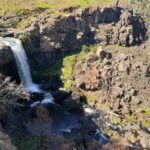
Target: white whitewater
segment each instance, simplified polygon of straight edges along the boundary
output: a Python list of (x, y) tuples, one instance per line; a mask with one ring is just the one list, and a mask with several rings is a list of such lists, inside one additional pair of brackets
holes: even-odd
[[(15, 38), (9, 37), (5, 37), (7, 38), (2, 38), (3, 43), (8, 46), (12, 48), (11, 49), (12, 51), (17, 64), (17, 66), (19, 73), (20, 79), (23, 85), (28, 92), (46, 93), (45, 94), (45, 100), (44, 98), (42, 102), (39, 101), (38, 103), (36, 102), (37, 104), (41, 103), (44, 104), (50, 102), (54, 101), (53, 100), (53, 99), (50, 93), (47, 93), (41, 90), (37, 84), (33, 83), (31, 75), (30, 68), (29, 66), (27, 57), (24, 49), (20, 40)], [(35, 104), (31, 104), (34, 106), (35, 106)]]
[(19, 72), (20, 79), (26, 89), (27, 90), (31, 92), (39, 92), (40, 90), (37, 85), (32, 82), (32, 80), (29, 66), (27, 57), (24, 49), (20, 40), (13, 38), (4, 38), (3, 42), (4, 42), (5, 45), (10, 46), (16, 61), (18, 70)]

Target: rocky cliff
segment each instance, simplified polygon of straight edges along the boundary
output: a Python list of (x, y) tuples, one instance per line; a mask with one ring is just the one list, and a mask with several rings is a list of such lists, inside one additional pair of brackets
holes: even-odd
[[(55, 63), (56, 58), (58, 58), (58, 54), (62, 54), (75, 51), (76, 50), (80, 50), (83, 45), (88, 45), (94, 43), (99, 43), (100, 45), (117, 44), (124, 46), (131, 46), (142, 43), (147, 37), (145, 24), (141, 16), (134, 16), (132, 10), (127, 10), (122, 8), (116, 7), (107, 7), (103, 8), (97, 7), (89, 7), (91, 8), (79, 9), (81, 8), (71, 10), (69, 9), (63, 10), (66, 14), (53, 17), (48, 14), (44, 13), (33, 19), (30, 24), (27, 28), (25, 28), (23, 32), (18, 30), (12, 29), (2, 29), (0, 33), (1, 36), (14, 36), (22, 39), (24, 46), (27, 51), (31, 66), (35, 69), (46, 68)], [(4, 64), (5, 63), (1, 63), (1, 69)]]

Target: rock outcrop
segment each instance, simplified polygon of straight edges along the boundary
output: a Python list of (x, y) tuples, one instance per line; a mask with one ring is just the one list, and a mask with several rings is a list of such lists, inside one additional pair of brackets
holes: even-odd
[[(59, 59), (60, 55), (80, 49), (84, 44), (99, 43), (100, 45), (117, 44), (124, 46), (130, 46), (142, 43), (147, 37), (145, 24), (141, 16), (137, 16), (133, 15), (132, 11), (117, 7), (107, 7), (103, 8), (97, 7), (92, 8), (78, 9), (73, 10), (70, 14), (66, 14), (62, 16), (53, 17), (46, 14), (42, 14), (31, 23), (32, 25), (24, 30), (23, 32), (15, 31), (13, 36), (17, 37), (21, 39), (27, 52), (31, 67), (32, 70), (42, 69), (47, 68), (54, 64), (56, 59)], [(89, 56), (85, 62), (83, 60), (81, 69), (78, 75), (76, 80), (77, 86), (85, 90), (90, 90), (94, 91), (99, 90), (105, 85), (107, 88), (111, 86), (114, 74), (118, 74), (118, 72), (114, 72), (114, 70), (119, 70), (120, 73), (124, 72), (128, 75), (130, 74), (132, 67), (132, 56), (119, 56), (117, 60), (112, 61), (112, 54), (104, 51), (99, 50), (97, 54), (93, 54)], [(16, 69), (14, 63), (15, 65), (10, 49), (1, 44), (0, 45), (0, 72), (9, 75), (15, 74)], [(130, 101), (131, 97), (134, 98), (132, 94), (125, 98), (125, 92), (134, 93), (138, 92), (134, 86), (130, 89), (124, 89), (121, 83), (111, 89), (111, 92), (116, 91), (113, 95), (115, 99), (120, 98)], [(116, 107), (121, 107), (117, 102)], [(8, 30), (11, 34), (12, 34), (12, 30)], [(121, 57), (127, 57), (125, 58), (119, 58)], [(4, 36), (3, 34), (0, 35)]]
[[(145, 76), (145, 73), (149, 67), (146, 56), (150, 49), (141, 46), (133, 48), (130, 52), (124, 51), (117, 51), (113, 50), (109, 47), (106, 47), (106, 49), (98, 48), (97, 52), (88, 55), (87, 58), (81, 61), (76, 64), (74, 73), (75, 85), (87, 98), (87, 102), (91, 105), (95, 107), (103, 110), (109, 112), (107, 116), (106, 126), (109, 126), (108, 129), (112, 129), (119, 137), (122, 136), (142, 147), (138, 149), (149, 149), (149, 143), (148, 145), (149, 135), (149, 126), (150, 128), (149, 119), (149, 111), (150, 107), (149, 96), (149, 92), (150, 88), (149, 84), (149, 77)], [(111, 119), (108, 121), (107, 119)], [(112, 133), (109, 134), (112, 135)]]
[[(135, 108), (139, 106), (139, 105), (143, 105), (144, 106), (147, 102), (147, 108), (149, 108), (150, 104), (148, 101), (146, 91), (150, 90), (149, 89), (148, 85), (149, 83), (147, 78), (145, 78), (145, 73), (146, 69), (148, 66), (148, 64), (141, 62), (137, 62), (139, 56), (133, 55), (133, 53), (125, 54), (126, 53), (117, 54), (113, 54), (104, 50), (100, 47), (97, 51), (97, 52), (89, 55), (86, 59), (81, 62), (78, 62), (75, 69), (76, 70), (74, 74), (76, 85), (79, 88), (84, 92), (87, 93), (87, 92), (93, 94), (93, 99), (97, 100), (101, 103), (109, 102), (109, 107), (113, 109), (113, 111), (118, 112), (124, 114), (134, 112)], [(140, 98), (143, 97), (142, 99)]]
[(83, 45), (88, 44), (94, 43), (98, 43), (102, 45), (114, 44), (118, 44), (122, 46), (130, 46), (142, 43), (147, 37), (145, 24), (141, 16), (137, 16), (133, 15), (132, 11), (117, 7), (107, 7), (103, 8), (97, 7), (91, 7), (83, 9), (79, 8), (80, 9), (74, 9), (70, 12), (60, 16), (55, 17), (45, 13), (42, 14), (37, 17), (33, 17), (31, 22), (31, 26), (27, 27), (22, 33), (22, 31), (9, 29), (0, 32), (0, 36), (14, 36), (21, 39), (25, 48), (27, 52), (32, 69), (43, 69), (48, 67), (55, 63), (55, 60), (59, 58), (59, 56), (65, 53), (72, 52), (76, 50), (80, 50)]
[[(98, 7), (99, 8), (94, 8), (78, 9), (69, 15), (56, 17), (48, 17), (43, 15), (41, 19), (37, 20), (36, 25), (28, 30), (25, 36), (28, 34), (28, 40), (24, 40), (24, 46), (29, 45), (35, 50), (29, 50), (30, 54), (32, 51), (32, 59), (37, 58), (45, 60), (52, 60), (46, 62), (43, 66), (50, 65), (54, 64), (53, 60), (57, 59), (58, 54), (62, 54), (75, 51), (81, 49), (82, 46), (86, 44), (99, 43), (102, 45), (114, 44), (118, 44), (122, 46), (130, 46), (142, 43), (147, 37), (146, 34), (146, 28), (144, 22), (140, 16), (133, 16), (132, 11), (128, 11), (120, 8), (116, 8), (110, 7), (102, 9)], [(35, 66), (39, 63), (38, 67), (40, 67), (41, 65), (37, 59), (36, 61), (36, 65), (31, 60), (31, 65)], [(38, 52), (44, 57), (39, 58)]]

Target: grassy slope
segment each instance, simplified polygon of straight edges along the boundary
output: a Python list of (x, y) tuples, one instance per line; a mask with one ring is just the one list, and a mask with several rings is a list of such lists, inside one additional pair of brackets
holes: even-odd
[[(114, 5), (116, 2), (116, 0), (10, 0), (0, 0), (0, 16), (13, 16), (11, 15), (20, 16), (21, 14), (22, 18), (15, 26), (18, 29), (23, 29), (30, 24), (31, 19), (32, 21), (33, 16), (37, 15), (42, 12), (45, 11), (49, 13), (53, 16), (63, 15), (63, 12), (58, 11), (60, 10), (71, 6), (78, 6), (82, 8), (95, 5), (103, 6)], [(124, 5), (129, 4), (129, 1), (131, 0), (120, 0), (120, 4), (121, 6)], [(7, 24), (5, 25), (4, 23), (0, 23), (3, 26), (7, 26)]]
[[(116, 0), (10, 0), (0, 0), (0, 15), (4, 15), (9, 14), (16, 13), (22, 10), (26, 9), (32, 11), (30, 10), (34, 10), (38, 8), (46, 8), (51, 11), (56, 11), (63, 8), (71, 6), (76, 6), (85, 7), (89, 5), (99, 4), (102, 5), (112, 5), (114, 4)], [(121, 0), (121, 3), (129, 1), (130, 0)]]

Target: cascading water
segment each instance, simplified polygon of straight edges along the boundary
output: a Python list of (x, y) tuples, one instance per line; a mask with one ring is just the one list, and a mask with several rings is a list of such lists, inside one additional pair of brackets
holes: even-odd
[(54, 101), (53, 100), (53, 98), (50, 93), (47, 93), (43, 91), (39, 88), (39, 86), (34, 83), (33, 83), (30, 70), (27, 57), (24, 49), (20, 40), (15, 38), (9, 37), (5, 38), (2, 39), (2, 40), (5, 45), (10, 46), (12, 51), (17, 64), (17, 69), (18, 67), (19, 74), (21, 81), (23, 84), (25, 88), (28, 92), (33, 92), (42, 93), (40, 92), (44, 93), (45, 98), (40, 102), (40, 101), (36, 102), (30, 106), (34, 106), (33, 107), (36, 105), (40, 103), (43, 104), (50, 102)]
[[(67, 112), (57, 104), (53, 102), (53, 98), (51, 94), (40, 89), (38, 85), (34, 83), (33, 83), (31, 75), (27, 57), (24, 49), (20, 40), (14, 38), (6, 37), (8, 38), (3, 38), (1, 39), (5, 45), (10, 46), (17, 64), (18, 69), (20, 78), (27, 92), (34, 92), (43, 94), (44, 98), (41, 100), (34, 102), (30, 104), (30, 107), (35, 107), (38, 105), (44, 105), (49, 103), (53, 103), (55, 107), (59, 108), (61, 109), (54, 109), (52, 110), (56, 112), (51, 114), (52, 116), (53, 114), (53, 123), (46, 123), (44, 124), (44, 128), (42, 127), (38, 128), (39, 126), (34, 126), (34, 123), (28, 125), (28, 131), (34, 134), (35, 132), (35, 134), (40, 131), (41, 132), (45, 131), (44, 132), (49, 134), (50, 130), (45, 129), (45, 126), (49, 128), (50, 126), (53, 131), (53, 133), (57, 134), (64, 133), (66, 134), (67, 133), (69, 134), (73, 128), (78, 128), (80, 129), (82, 127), (79, 122), (81, 122), (79, 120), (83, 117), (78, 114), (73, 113), (71, 114)], [(91, 137), (99, 141), (108, 141), (106, 137), (101, 133), (99, 129), (96, 129), (96, 132)], [(91, 110), (87, 109), (87, 112), (91, 113)]]
[(22, 45), (20, 40), (13, 38), (4, 38), (3, 42), (8, 46), (10, 46), (15, 58), (15, 60), (16, 60), (19, 73), (19, 74), (21, 81), (26, 89), (27, 90), (31, 92), (39, 92), (40, 90), (37, 85), (32, 82), (32, 80), (30, 70), (28, 63), (27, 57), (24, 49)]

